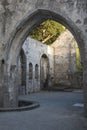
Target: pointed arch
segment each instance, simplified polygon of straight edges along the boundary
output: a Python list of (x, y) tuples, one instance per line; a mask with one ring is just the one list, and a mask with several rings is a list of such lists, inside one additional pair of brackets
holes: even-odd
[(33, 78), (33, 67), (32, 63), (29, 63), (29, 80), (32, 80)]
[(38, 73), (39, 75), (38, 68), (38, 64), (36, 64), (35, 67), (35, 79), (38, 80)]

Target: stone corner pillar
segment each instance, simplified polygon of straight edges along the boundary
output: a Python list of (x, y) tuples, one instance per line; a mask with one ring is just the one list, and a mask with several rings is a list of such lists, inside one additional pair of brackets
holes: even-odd
[(83, 73), (83, 90), (84, 102), (84, 114), (87, 118), (87, 68), (86, 68)]
[(5, 72), (4, 81), (4, 94), (3, 92), (4, 98), (3, 96), (4, 101), (3, 106), (4, 108), (8, 108), (11, 107), (11, 108), (19, 106), (18, 105), (18, 99), (17, 101), (18, 97), (17, 99), (18, 95), (18, 91), (17, 80), (17, 70), (15, 65), (12, 65), (10, 69), (10, 73)]

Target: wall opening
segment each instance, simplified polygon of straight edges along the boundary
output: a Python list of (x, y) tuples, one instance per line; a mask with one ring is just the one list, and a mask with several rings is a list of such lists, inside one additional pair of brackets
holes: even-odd
[(35, 67), (35, 79), (38, 80), (38, 74), (39, 76), (38, 68), (38, 64), (36, 64)]
[(29, 63), (29, 80), (33, 80), (33, 67), (32, 63)]
[(47, 89), (48, 87), (49, 78), (48, 80), (49, 76), (49, 60), (47, 56), (48, 55), (43, 54), (41, 57), (40, 64), (40, 79), (41, 77), (40, 81), (41, 79), (40, 85), (41, 83), (41, 89)]
[(19, 95), (23, 95), (26, 94), (26, 56), (23, 49), (22, 48), (20, 52), (19, 63), (18, 67), (19, 79), (19, 85), (18, 83), (19, 89)]

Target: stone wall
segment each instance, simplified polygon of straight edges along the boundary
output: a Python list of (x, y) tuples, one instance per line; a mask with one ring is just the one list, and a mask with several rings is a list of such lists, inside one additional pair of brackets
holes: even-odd
[[(53, 48), (42, 43), (33, 39), (28, 37), (25, 41), (23, 45), (23, 49), (26, 56), (26, 63), (27, 61), (26, 70), (26, 93), (28, 93), (40, 91), (41, 87), (40, 89), (40, 84), (41, 78), (40, 80), (41, 74), (40, 76), (41, 68), (41, 63), (40, 65), (41, 61), (41, 57), (44, 55), (46, 55), (49, 61), (49, 72), (50, 78), (53, 77), (54, 77), (54, 48)], [(32, 65), (32, 70), (33, 68), (32, 74), (33, 72), (32, 76), (33, 75), (32, 79), (29, 79), (29, 66), (30, 62)], [(38, 65), (38, 79), (35, 79), (35, 65)], [(51, 86), (51, 81), (50, 84)], [(20, 78), (20, 75), (19, 76)], [(19, 82), (20, 84), (20, 81)]]
[[(19, 82), (19, 87), (20, 85), (23, 92), (21, 93), (28, 93), (40, 91), (41, 88), (51, 87), (55, 87), (55, 85), (57, 85), (61, 86), (61, 85), (69, 87), (78, 88), (82, 87), (83, 86), (79, 85), (76, 73), (76, 48), (77, 44), (73, 36), (70, 32), (70, 31), (67, 30), (63, 32), (51, 46), (46, 45), (38, 41), (28, 37), (24, 43), (22, 48), (23, 48), (24, 53), (26, 60), (26, 68), (23, 73), (26, 73), (26, 75), (24, 76), (19, 75), (20, 79), (23, 82), (26, 76), (26, 84), (22, 85), (21, 82), (20, 80)], [(29, 78), (29, 64), (32, 64), (32, 79)], [(36, 80), (35, 75), (35, 66), (38, 66), (38, 77)], [(24, 70), (20, 70), (21, 66), (20, 64), (19, 68), (20, 72)], [(48, 81), (47, 85), (46, 86), (46, 81)], [(24, 61), (21, 61), (25, 63), (25, 58)], [(44, 85), (45, 83), (45, 87)], [(22, 66), (23, 68), (23, 65)]]
[(77, 43), (76, 42), (73, 36), (70, 32), (70, 31), (67, 30), (63, 32), (52, 45), (55, 49), (55, 55), (54, 53), (55, 61), (54, 60), (55, 68), (55, 74), (54, 78), (55, 80), (55, 84), (71, 85), (72, 83), (70, 77), (70, 75), (73, 75), (76, 71), (76, 49), (75, 47)]

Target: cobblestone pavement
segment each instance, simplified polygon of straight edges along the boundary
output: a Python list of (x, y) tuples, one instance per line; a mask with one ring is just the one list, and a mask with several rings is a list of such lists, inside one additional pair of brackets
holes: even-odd
[(40, 103), (40, 107), (29, 111), (13, 112), (0, 112), (0, 130), (87, 130), (87, 120), (84, 116), (83, 109), (83, 99), (82, 92), (80, 91), (75, 91), (73, 92), (45, 92), (35, 93), (25, 96), (21, 96), (18, 98), (23, 99), (37, 101)]

